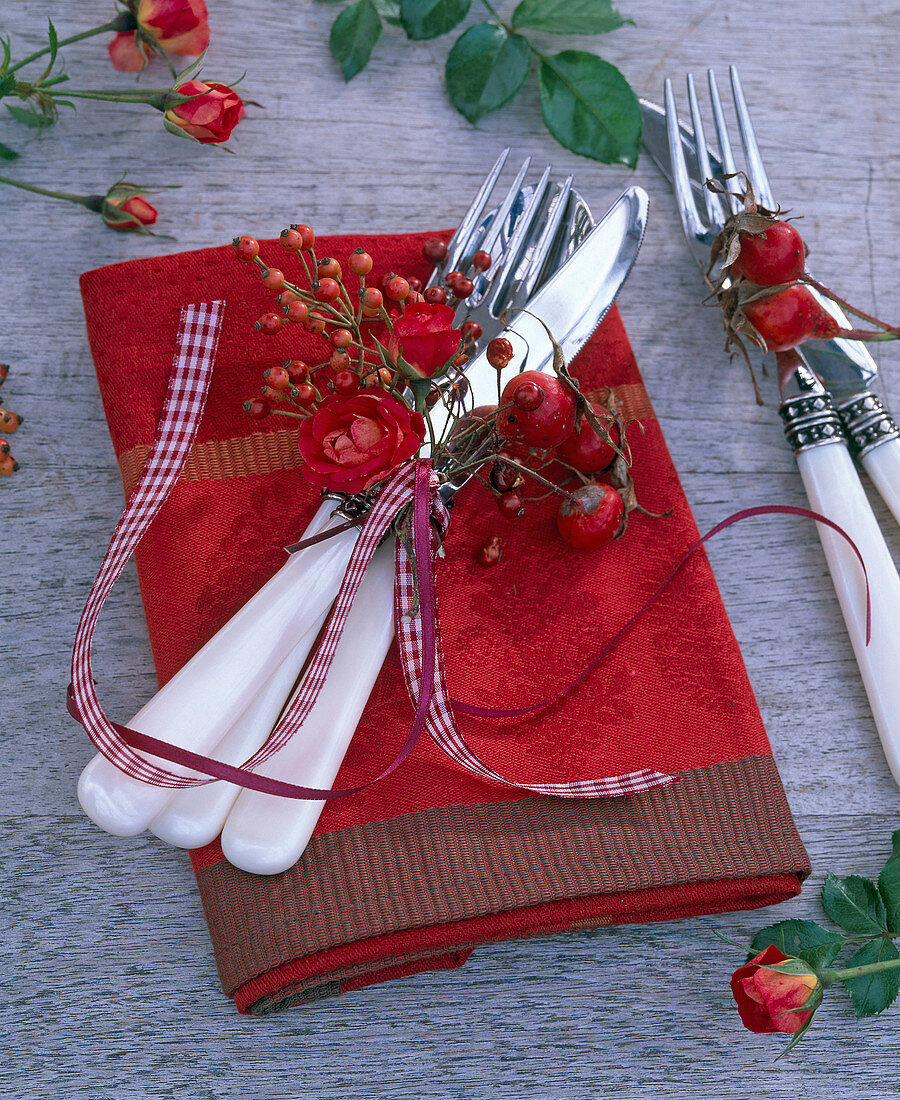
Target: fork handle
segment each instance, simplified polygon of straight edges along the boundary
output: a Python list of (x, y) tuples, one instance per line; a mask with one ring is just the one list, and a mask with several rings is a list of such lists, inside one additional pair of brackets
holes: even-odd
[(838, 533), (819, 523), (818, 531), (884, 752), (895, 782), (900, 786), (900, 637), (896, 628), (900, 618), (900, 578), (864, 491), (845, 440), (839, 439), (800, 450), (795, 456), (811, 507), (835, 522), (852, 537), (865, 562), (871, 596), (871, 640), (867, 647), (865, 640), (866, 614), (866, 588), (864, 574), (852, 549)]
[(871, 480), (896, 519), (900, 524), (900, 428), (878, 395), (868, 391), (864, 391), (837, 405), (837, 409), (849, 438)]

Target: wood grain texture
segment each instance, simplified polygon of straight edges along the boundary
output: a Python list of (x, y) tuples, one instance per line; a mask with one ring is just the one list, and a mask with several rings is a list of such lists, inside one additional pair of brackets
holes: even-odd
[[(844, 994), (834, 992), (796, 1058), (772, 1065), (781, 1043), (740, 1029), (726, 982), (736, 958), (711, 934), (714, 926), (743, 941), (774, 918), (821, 916), (817, 894), (825, 871), (876, 873), (900, 820), (900, 796), (886, 768), (814, 530), (797, 519), (759, 520), (728, 531), (708, 550), (757, 694), (791, 804), (817, 870), (801, 898), (772, 911), (507, 943), (478, 951), (464, 968), (377, 987), (263, 1020), (242, 1019), (221, 993), (188, 861), (151, 838), (114, 841), (82, 818), (74, 784), (92, 750), (63, 709), (69, 652), (77, 616), (123, 501), (88, 351), (75, 278), (83, 270), (119, 260), (215, 244), (244, 231), (267, 237), (297, 219), (323, 232), (420, 229), (453, 225), (501, 144), (570, 172), (598, 214), (626, 183), (640, 182), (652, 195), (651, 221), (643, 253), (619, 303), (648, 387), (701, 530), (735, 508), (767, 501), (803, 505), (802, 489), (777, 423), (771, 378), (767, 407), (757, 408), (742, 368), (724, 356), (718, 318), (707, 308), (676, 226), (674, 201), (648, 161), (633, 174), (568, 155), (543, 129), (534, 80), (511, 105), (472, 128), (448, 106), (441, 71), (452, 37), (411, 46), (386, 32), (367, 71), (345, 87), (324, 46), (335, 8), (330, 4), (211, 0), (213, 37), (205, 72), (227, 80), (246, 70), (246, 96), (261, 101), (234, 135), (235, 157), (165, 135), (152, 109), (85, 104), (45, 135), (0, 119), (0, 138), (24, 153), (5, 173), (76, 192), (102, 192), (125, 171), (139, 184), (182, 184), (158, 195), (161, 227), (178, 241), (142, 239), (103, 230), (87, 212), (5, 189), (0, 194), (3, 266), (0, 276), (1, 358), (13, 366), (2, 397), (27, 420), (12, 442), (23, 469), (1, 486), (5, 783), (0, 816), (2, 847), (0, 1087), (15, 1098), (300, 1097), (535, 1098), (642, 1097), (895, 1097), (900, 1007), (857, 1025)], [(659, 99), (663, 77), (739, 61), (777, 196), (800, 214), (818, 276), (877, 312), (896, 313), (900, 294), (900, 210), (891, 190), (900, 165), (895, 141), (900, 85), (894, 50), (900, 22), (893, 0), (804, 4), (622, 0), (621, 9), (637, 23), (599, 40), (541, 37), (544, 49), (593, 48), (622, 68), (640, 94)], [(107, 607), (96, 649), (104, 703), (112, 716), (130, 716), (154, 686), (135, 575), (128, 570)], [(63, 35), (110, 18), (108, 0), (66, 4), (20, 0), (4, 5), (1, 20), (20, 57), (40, 44), (48, 11)], [(78, 87), (130, 86), (131, 78), (111, 72), (102, 39), (67, 50), (68, 69)], [(896, 349), (878, 348), (887, 400), (900, 407)], [(875, 501), (896, 560), (900, 560), (900, 531)]]

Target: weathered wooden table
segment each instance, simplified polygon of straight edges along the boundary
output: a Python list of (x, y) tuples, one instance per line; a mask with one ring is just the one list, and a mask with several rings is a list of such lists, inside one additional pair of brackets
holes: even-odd
[[(93, 749), (64, 712), (69, 652), (77, 615), (123, 501), (89, 356), (75, 277), (83, 270), (117, 260), (214, 244), (243, 231), (270, 237), (290, 220), (307, 220), (321, 232), (431, 228), (452, 224), (501, 145), (575, 173), (579, 188), (598, 212), (626, 183), (639, 182), (654, 203), (644, 252), (619, 301), (639, 362), (702, 530), (738, 506), (805, 500), (775, 413), (774, 383), (758, 409), (742, 367), (726, 360), (717, 314), (699, 307), (700, 288), (676, 226), (674, 200), (646, 158), (634, 174), (568, 155), (544, 131), (534, 84), (511, 105), (472, 128), (450, 108), (441, 85), (448, 38), (412, 46), (387, 33), (367, 71), (345, 87), (326, 50), (333, 5), (210, 0), (213, 37), (205, 72), (228, 80), (246, 69), (245, 94), (260, 101), (234, 136), (235, 157), (167, 136), (151, 110), (86, 103), (43, 136), (4, 120), (0, 135), (25, 153), (7, 174), (79, 193), (102, 191), (125, 171), (140, 184), (182, 184), (158, 197), (168, 241), (113, 234), (85, 211), (4, 189), (0, 203), (3, 250), (0, 358), (13, 366), (3, 400), (27, 418), (14, 443), (21, 471), (0, 487), (3, 558), (3, 868), (0, 1084), (5, 1095), (26, 1098), (260, 1097), (587, 1098), (617, 1093), (637, 1097), (896, 1097), (899, 1008), (858, 1024), (842, 991), (831, 994), (797, 1056), (772, 1065), (782, 1042), (742, 1030), (726, 984), (736, 957), (712, 934), (715, 926), (743, 941), (771, 919), (821, 916), (818, 897), (824, 871), (876, 873), (900, 824), (900, 796), (885, 765), (814, 529), (798, 520), (758, 521), (728, 532), (709, 549), (815, 873), (798, 900), (769, 911), (507, 943), (479, 950), (462, 970), (420, 976), (263, 1019), (241, 1018), (221, 994), (188, 859), (152, 839), (113, 840), (81, 816), (75, 782)], [(640, 93), (659, 99), (663, 76), (739, 62), (779, 198), (801, 214), (819, 276), (896, 320), (900, 298), (897, 120), (900, 86), (895, 49), (900, 20), (890, 0), (784, 5), (773, 0), (726, 4), (621, 0), (635, 24), (601, 40), (546, 39), (549, 48), (592, 47), (620, 66)], [(109, 606), (96, 654), (110, 714), (129, 716), (152, 691), (154, 681), (134, 574), (127, 573)], [(48, 9), (64, 35), (110, 18), (107, 0), (71, 4), (6, 3), (3, 26), (21, 54), (39, 45)], [(67, 50), (68, 68), (80, 87), (129, 86), (109, 68), (102, 39)], [(881, 347), (884, 394), (900, 407), (897, 350)], [(876, 498), (876, 508), (899, 561), (900, 533)]]

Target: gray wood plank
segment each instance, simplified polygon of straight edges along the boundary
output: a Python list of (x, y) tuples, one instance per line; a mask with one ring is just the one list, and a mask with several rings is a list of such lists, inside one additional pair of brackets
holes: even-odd
[[(63, 710), (69, 651), (77, 616), (123, 501), (85, 339), (76, 276), (104, 263), (224, 242), (239, 231), (273, 236), (290, 220), (307, 220), (320, 231), (391, 231), (452, 225), (501, 144), (575, 174), (579, 187), (598, 213), (630, 181), (647, 187), (653, 206), (645, 249), (620, 301), (632, 342), (701, 530), (733, 509), (763, 501), (805, 503), (769, 394), (759, 410), (740, 364), (726, 361), (718, 318), (707, 308), (676, 227), (673, 199), (649, 162), (632, 173), (579, 159), (557, 146), (543, 128), (534, 83), (508, 107), (471, 128), (447, 103), (441, 83), (450, 38), (412, 46), (387, 31), (368, 70), (345, 87), (324, 48), (335, 7), (301, 0), (292, 6), (210, 0), (213, 38), (205, 72), (226, 80), (247, 69), (246, 93), (261, 102), (234, 135), (235, 158), (167, 136), (151, 109), (84, 104), (53, 133), (35, 134), (0, 118), (0, 138), (25, 154), (4, 173), (84, 193), (104, 190), (125, 170), (139, 183), (182, 183), (182, 190), (160, 193), (161, 227), (178, 241), (140, 239), (103, 230), (86, 212), (3, 189), (0, 196), (4, 265), (0, 276), (1, 358), (13, 367), (2, 397), (27, 420), (12, 442), (22, 470), (2, 485), (3, 739), (7, 771), (0, 820), (3, 877), (0, 1084), (16, 1098), (260, 1097), (587, 1098), (616, 1092), (635, 1097), (896, 1097), (898, 1007), (857, 1025), (843, 993), (834, 990), (797, 1058), (772, 1065), (780, 1042), (742, 1031), (726, 982), (735, 962), (712, 928), (744, 940), (773, 918), (821, 916), (817, 893), (825, 871), (876, 873), (900, 820), (900, 796), (886, 769), (814, 531), (797, 520), (755, 521), (727, 532), (709, 551), (816, 874), (800, 898), (773, 911), (551, 937), (481, 949), (462, 970), (421, 976), (257, 1021), (239, 1017), (220, 991), (187, 858), (149, 838), (114, 841), (82, 818), (73, 786), (92, 750)], [(540, 36), (541, 49), (592, 48), (620, 67), (641, 93), (659, 99), (663, 77), (739, 61), (778, 197), (802, 216), (818, 276), (855, 300), (889, 314), (900, 299), (900, 210), (890, 189), (900, 167), (894, 139), (900, 81), (894, 58), (899, 14), (890, 0), (785, 6), (772, 0), (732, 5), (622, 0), (621, 10), (638, 24), (597, 40)], [(96, 650), (105, 703), (113, 716), (130, 716), (152, 691), (153, 679), (135, 576), (128, 570), (110, 602)], [(20, 55), (40, 44), (48, 10), (62, 34), (109, 18), (107, 0), (49, 5), (22, 0), (2, 13)], [(130, 78), (112, 74), (100, 40), (67, 51), (68, 69), (78, 86), (130, 86)], [(900, 407), (896, 348), (877, 348), (886, 396)], [(900, 531), (875, 501), (896, 560), (900, 560)]]

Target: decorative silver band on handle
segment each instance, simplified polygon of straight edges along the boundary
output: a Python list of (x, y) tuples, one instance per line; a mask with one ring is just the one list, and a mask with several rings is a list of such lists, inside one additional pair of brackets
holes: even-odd
[(885, 441), (900, 438), (900, 427), (887, 410), (881, 399), (876, 394), (865, 391), (836, 406), (841, 418), (854, 453), (861, 456)]
[(782, 404), (779, 410), (788, 442), (795, 453), (826, 444), (847, 442), (842, 422), (829, 395), (823, 392), (811, 392), (788, 398)]

